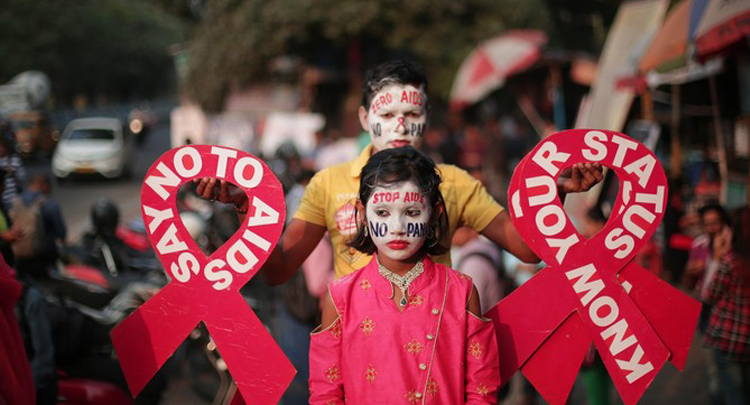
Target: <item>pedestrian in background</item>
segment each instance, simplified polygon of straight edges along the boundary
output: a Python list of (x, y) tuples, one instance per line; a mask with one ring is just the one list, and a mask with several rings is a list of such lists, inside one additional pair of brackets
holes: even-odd
[(50, 269), (56, 263), (58, 250), (57, 243), (64, 243), (67, 235), (67, 229), (58, 202), (51, 197), (51, 181), (48, 175), (41, 174), (35, 176), (26, 191), (16, 198), (10, 213), (13, 220), (21, 229), (22, 235), (13, 245), (14, 252), (16, 257), (16, 268), (20, 273), (34, 277), (45, 277)]
[[(722, 206), (713, 202), (699, 209), (699, 217), (703, 233), (693, 240), (689, 254), (689, 259), (686, 268), (686, 278), (690, 279), (686, 284), (690, 289), (695, 288), (700, 296), (700, 291), (707, 280), (711, 278), (713, 274), (709, 273), (709, 269), (716, 269), (712, 264), (713, 259), (712, 250), (713, 242), (716, 237), (725, 227), (729, 226), (728, 215)], [(702, 330), (705, 330), (705, 323), (702, 322)]]
[(22, 190), (23, 185), (26, 179), (26, 172), (21, 157), (14, 151), (14, 140), (8, 136), (0, 136), (0, 168), (5, 174), (5, 189), (2, 194), (2, 200), (6, 207), (11, 207), (16, 197)]
[[(715, 204), (709, 204), (699, 209), (699, 216), (702, 227), (703, 233), (693, 240), (689, 254), (689, 258), (685, 273), (685, 285), (700, 298), (703, 287), (709, 285), (714, 276), (718, 266), (713, 259), (713, 243), (716, 238), (729, 224), (727, 213), (721, 205)], [(712, 404), (719, 405), (723, 403), (717, 366), (711, 349), (704, 348), (706, 363), (709, 396)], [(699, 332), (704, 336), (712, 311), (712, 306), (709, 302), (703, 301), (698, 326)]]
[[(10, 266), (15, 266), (15, 258), (12, 247), (12, 244), (19, 239), (22, 233), (19, 228), (13, 226), (8, 210), (8, 209), (0, 198), (0, 253), (5, 261)], [(5, 172), (0, 171), (0, 194), (1, 196), (5, 186)]]
[(731, 228), (726, 225), (714, 239), (712, 249), (713, 259), (717, 267), (715, 276), (707, 282), (702, 294), (703, 300), (713, 305), (704, 341), (707, 346), (713, 349), (724, 400), (727, 405), (745, 405), (750, 403), (750, 250), (750, 207), (746, 206), (733, 215)]

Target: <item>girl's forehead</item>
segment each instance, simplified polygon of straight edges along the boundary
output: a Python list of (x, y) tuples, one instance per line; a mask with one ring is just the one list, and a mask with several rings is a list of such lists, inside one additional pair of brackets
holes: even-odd
[(376, 186), (375, 187), (367, 202), (384, 203), (392, 202), (390, 203), (403, 202), (405, 199), (411, 201), (415, 200), (412, 198), (408, 198), (407, 195), (424, 194), (413, 180), (408, 181), (393, 183), (381, 183)]

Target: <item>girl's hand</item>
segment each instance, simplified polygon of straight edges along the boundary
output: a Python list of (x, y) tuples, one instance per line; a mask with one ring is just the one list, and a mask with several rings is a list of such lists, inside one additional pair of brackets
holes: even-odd
[(727, 226), (724, 226), (722, 230), (714, 239), (713, 246), (713, 250), (714, 258), (718, 260), (720, 259), (729, 253), (731, 249), (732, 233), (731, 229)]
[(562, 171), (558, 180), (558, 184), (562, 186), (562, 190), (566, 193), (581, 192), (587, 191), (596, 184), (603, 180), (602, 166), (598, 163), (577, 163), (572, 166)]
[(232, 203), (238, 211), (246, 212), (248, 208), (248, 200), (246, 194), (240, 189), (233, 184), (223, 180), (219, 180), (215, 178), (194, 179), (194, 181), (197, 185), (196, 192), (197, 194), (207, 200), (214, 201), (218, 201), (224, 203)]

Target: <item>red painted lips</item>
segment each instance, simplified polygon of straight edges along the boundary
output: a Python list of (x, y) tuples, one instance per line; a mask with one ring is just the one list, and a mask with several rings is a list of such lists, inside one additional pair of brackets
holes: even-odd
[(400, 240), (396, 240), (394, 241), (388, 242), (386, 245), (393, 250), (403, 250), (409, 247), (410, 243), (406, 241)]

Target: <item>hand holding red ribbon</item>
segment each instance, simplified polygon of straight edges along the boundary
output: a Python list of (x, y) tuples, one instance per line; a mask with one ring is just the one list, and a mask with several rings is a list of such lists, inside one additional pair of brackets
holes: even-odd
[[(170, 150), (159, 158), (147, 172), (141, 194), (142, 213), (151, 242), (172, 281), (113, 330), (112, 340), (132, 393), (137, 395), (201, 320), (205, 323), (243, 396), (255, 404), (278, 402), (296, 372), (263, 325), (239, 293), (240, 288), (254, 276), (271, 253), (281, 234), (285, 218), (283, 187), (263, 162), (248, 154), (237, 150), (218, 146), (194, 145)], [(208, 257), (201, 252), (182, 224), (176, 208), (176, 193), (181, 185), (193, 179), (211, 177), (233, 183), (248, 195), (249, 211), (239, 230), (228, 242)]]
[[(519, 368), (550, 403), (565, 403), (587, 350), (593, 340), (625, 404), (635, 403), (653, 380), (658, 371), (669, 358), (678, 368), (684, 367), (700, 309), (700, 304), (634, 263), (632, 258), (655, 231), (664, 213), (667, 201), (666, 176), (656, 157), (643, 145), (619, 133), (595, 130), (570, 130), (554, 134), (542, 141), (516, 168), (509, 189), (510, 211), (514, 224), (525, 241), (548, 266), (497, 305), (487, 314), (495, 324), (501, 356), (501, 374), (504, 384)], [(562, 169), (580, 162), (599, 163), (614, 170), (620, 181), (620, 192), (611, 216), (605, 228), (588, 241), (581, 236), (565, 213), (557, 196), (557, 179)]]

